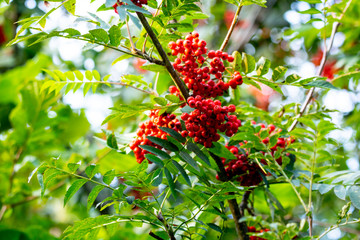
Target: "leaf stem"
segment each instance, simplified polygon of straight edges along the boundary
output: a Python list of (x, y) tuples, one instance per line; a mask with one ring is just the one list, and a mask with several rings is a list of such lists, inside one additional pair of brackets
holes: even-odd
[(224, 40), (220, 48), (221, 51), (223, 51), (227, 45), (229, 41), (235, 27), (238, 21), (240, 12), (241, 12), (242, 7), (242, 3), (241, 0), (238, 6), (237, 10), (234, 16), (232, 23)]

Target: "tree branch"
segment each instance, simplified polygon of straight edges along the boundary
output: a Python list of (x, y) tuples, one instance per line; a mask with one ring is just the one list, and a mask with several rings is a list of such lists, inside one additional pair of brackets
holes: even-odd
[(186, 99), (190, 96), (188, 90), (186, 86), (179, 76), (178, 74), (173, 67), (168, 57), (158, 39), (145, 17), (142, 13), (138, 12), (136, 12), (138, 17), (140, 20), (146, 31), (150, 37), (155, 46), (165, 65), (165, 66), (173, 80), (176, 85), (185, 99)]
[(245, 213), (245, 209), (248, 209), (249, 212), (248, 206), (248, 202), (251, 192), (252, 191), (246, 191), (243, 196), (242, 201), (240, 205), (240, 212), (243, 216)]
[[(147, 33), (145, 37), (144, 44), (143, 42), (142, 52), (145, 53), (146, 51), (145, 52), (146, 48), (147, 38), (149, 34)], [(156, 10), (155, 14), (153, 15), (156, 17), (161, 8), (164, 1), (165, 0), (162, 0), (160, 4)], [(152, 27), (152, 25), (153, 25), (155, 21), (153, 19), (150, 26)]]
[[(318, 76), (322, 75), (327, 58), (328, 55), (332, 47), (334, 41), (335, 35), (340, 24), (340, 21), (349, 7), (352, 1), (353, 0), (351, 0), (347, 2), (347, 4), (342, 13), (338, 19), (338, 21), (333, 23), (332, 31), (329, 44), (327, 47), (325, 44), (325, 50), (324, 50), (320, 65), (316, 74)], [(288, 129), (288, 132), (291, 132), (296, 126), (298, 122), (298, 120), (304, 113), (312, 98), (315, 91), (315, 87), (312, 87), (309, 91), (299, 113), (294, 121)], [(325, 38), (324, 41), (325, 43)]]
[[(110, 45), (99, 42), (91, 42), (87, 39), (78, 37), (64, 36), (59, 35), (58, 37), (61, 37), (69, 39), (74, 39), (88, 42), (102, 46), (106, 48), (112, 49), (131, 56), (143, 59), (155, 64), (164, 66), (165, 65), (164, 62), (158, 59), (151, 57), (147, 54), (142, 52), (137, 49), (134, 49), (135, 53), (132, 53)], [(121, 47), (123, 47), (122, 45)]]
[[(237, 233), (240, 240), (247, 240), (250, 238), (247, 234), (247, 227), (246, 222), (240, 222), (240, 218), (241, 219), (243, 215), (240, 211), (239, 206), (235, 197), (233, 199), (229, 199), (228, 202), (230, 210), (234, 219), (236, 230)], [(221, 181), (229, 181), (223, 164), (221, 159), (217, 156), (210, 152), (209, 152), (211, 156), (215, 161), (219, 169), (219, 170), (218, 174)], [(228, 195), (234, 195), (234, 193), (229, 191)]]
[(164, 239), (156, 235), (151, 231), (149, 233), (150, 236), (158, 240), (164, 240)]
[(235, 27), (238, 21), (240, 12), (242, 8), (242, 2), (240, 2), (236, 12), (233, 19), (232, 23), (224, 40), (220, 48), (221, 51), (223, 51), (228, 43)]

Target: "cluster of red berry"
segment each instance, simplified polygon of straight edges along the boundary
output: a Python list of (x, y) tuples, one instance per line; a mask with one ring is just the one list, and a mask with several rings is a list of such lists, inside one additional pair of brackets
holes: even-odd
[(174, 68), (181, 74), (183, 80), (189, 89), (193, 92), (193, 96), (200, 96), (205, 98), (222, 96), (224, 92), (228, 90), (229, 86), (236, 89), (237, 85), (242, 85), (242, 76), (237, 71), (233, 74), (232, 79), (228, 82), (223, 82), (223, 76), (226, 69), (223, 61), (234, 62), (234, 57), (226, 53), (219, 50), (215, 51), (212, 50), (208, 52), (206, 41), (199, 39), (199, 34), (195, 32), (186, 36), (185, 40), (180, 39), (175, 42), (170, 42), (169, 47), (173, 56), (177, 56), (173, 64)]
[(225, 106), (221, 107), (221, 102), (218, 100), (213, 101), (212, 99), (204, 99), (198, 95), (197, 97), (188, 97), (188, 103), (190, 107), (191, 107), (196, 109), (189, 114), (184, 112), (181, 116), (181, 120), (185, 121), (186, 130), (182, 131), (182, 136), (184, 137), (188, 136), (195, 139), (194, 141), (203, 145), (208, 148), (212, 146), (212, 142), (217, 141), (221, 138), (217, 131), (224, 132), (229, 137), (236, 133), (238, 129), (241, 125), (241, 121), (236, 118), (238, 117), (228, 114), (235, 112), (236, 108), (234, 105)]
[[(141, 7), (143, 6), (141, 5), (147, 5), (148, 1), (149, 0), (131, 0), (136, 6)], [(127, 3), (120, 2), (120, 0), (117, 0), (117, 3), (114, 4), (113, 7), (116, 13), (118, 13), (117, 8), (117, 7), (122, 5)]]
[[(257, 229), (253, 226), (249, 226), (248, 228), (248, 232), (258, 233), (267, 232), (271, 230), (267, 229), (255, 230)], [(252, 240), (267, 240), (265, 239), (260, 237), (254, 236), (250, 236), (249, 239)]]
[(145, 137), (152, 136), (157, 137), (163, 139), (167, 139), (168, 134), (165, 132), (159, 129), (159, 127), (165, 127), (170, 128), (180, 133), (181, 128), (181, 124), (174, 114), (162, 113), (164, 114), (159, 115), (159, 110), (151, 110), (150, 115), (150, 120), (139, 124), (139, 128), (137, 132), (137, 138), (133, 140), (130, 144), (130, 149), (134, 152), (137, 162), (140, 163), (145, 159), (145, 154), (150, 153), (145, 150), (140, 148), (139, 145), (147, 145), (155, 147), (162, 150), (162, 147), (158, 145), (153, 143)]
[[(226, 162), (226, 159), (222, 159), (228, 179), (232, 179), (236, 177), (237, 181), (239, 181), (241, 186), (252, 186), (257, 185), (262, 182), (262, 178), (260, 172), (263, 171), (257, 163), (249, 161), (247, 157), (248, 153), (246, 152), (241, 152), (237, 146), (226, 146), (235, 156), (237, 159)], [(283, 149), (290, 144), (294, 142), (294, 139), (288, 138), (286, 139), (279, 137), (276, 144), (272, 147), (270, 149), (272, 156), (274, 156), (275, 152), (279, 147)], [(271, 134), (279, 133), (282, 129), (277, 129), (272, 123), (266, 127), (265, 124), (259, 124), (261, 127), (260, 132), (256, 134), (259, 135), (261, 131), (267, 131)], [(269, 144), (269, 136), (261, 140), (265, 144)], [(276, 160), (279, 165), (282, 165), (282, 158), (280, 157)], [(267, 162), (263, 159), (259, 161), (266, 166)], [(247, 141), (239, 143), (239, 147), (247, 143)], [(252, 123), (254, 125), (257, 123), (253, 120)], [(260, 152), (265, 156), (265, 152)], [(264, 175), (268, 175), (267, 173), (263, 173)], [(220, 176), (216, 176), (218, 180)]]
[[(195, 142), (203, 145), (208, 148), (212, 146), (212, 143), (218, 141), (220, 138), (218, 131), (224, 133), (229, 137), (233, 136), (241, 125), (241, 121), (234, 115), (229, 115), (237, 110), (234, 105), (222, 106), (220, 101), (211, 99), (213, 97), (221, 96), (230, 86), (235, 88), (242, 83), (242, 76), (237, 72), (233, 73), (231, 80), (226, 84), (222, 79), (225, 68), (223, 60), (234, 61), (233, 57), (221, 51), (210, 51), (207, 53), (206, 42), (199, 39), (199, 34), (195, 32), (187, 36), (185, 40), (180, 40), (169, 44), (173, 55), (180, 55), (173, 64), (176, 70), (182, 73), (184, 81), (192, 91), (192, 96), (187, 99), (187, 104), (194, 109), (191, 113), (183, 113), (181, 118), (185, 123), (185, 128), (181, 133), (183, 137), (189, 137), (193, 138)], [(152, 112), (151, 120), (144, 124), (140, 124), (140, 128), (138, 131), (138, 137), (132, 142), (130, 146), (133, 151), (138, 162), (143, 162), (146, 151), (138, 147), (138, 145), (146, 145), (157, 146), (148, 140), (147, 141), (146, 136), (154, 136), (166, 138), (167, 134), (158, 129), (158, 126), (170, 127), (179, 132), (181, 131), (181, 125), (174, 115), (164, 115), (158, 116), (158, 112)], [(170, 93), (184, 100), (179, 91), (174, 85), (169, 88)], [(167, 126), (169, 121), (164, 124), (155, 119), (164, 117), (168, 118), (173, 126)], [(202, 66), (210, 59), (209, 66)], [(211, 79), (211, 75), (215, 76), (215, 80)], [(206, 58), (202, 57), (203, 54), (207, 54)]]
[[(222, 159), (228, 179), (232, 179), (237, 176), (236, 180), (243, 186), (252, 186), (257, 185), (262, 182), (262, 178), (260, 172), (261, 170), (257, 164), (249, 161), (246, 154), (241, 153), (237, 147), (233, 146), (227, 148), (234, 154), (237, 159), (231, 161), (226, 164), (226, 159)], [(216, 178), (219, 180), (219, 176), (217, 174)]]

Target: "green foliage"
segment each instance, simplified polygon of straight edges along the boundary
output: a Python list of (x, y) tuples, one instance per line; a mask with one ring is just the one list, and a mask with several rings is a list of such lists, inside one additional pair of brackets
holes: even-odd
[[(158, 239), (236, 239), (234, 206), (240, 206), (240, 223), (255, 227), (257, 231), (247, 234), (265, 239), (310, 239), (305, 218), (328, 220), (330, 228), (324, 229), (325, 223), (314, 225), (312, 235), (321, 237), (331, 230), (344, 225), (359, 222), (358, 215), (360, 204), (359, 171), (351, 169), (345, 164), (346, 159), (358, 159), (358, 148), (348, 149), (359, 144), (359, 101), (355, 98), (353, 110), (347, 113), (325, 109), (323, 96), (338, 89), (357, 97), (359, 78), (359, 58), (356, 54), (359, 32), (355, 28), (358, 24), (358, 2), (342, 1), (324, 7), (319, 0), (303, 0), (308, 9), (298, 12), (311, 19), (307, 23), (296, 26), (277, 24), (286, 11), (298, 7), (284, 2), (268, 3), (264, 0), (235, 0), (215, 1), (179, 0), (150, 1), (142, 6), (137, 6), (130, 0), (124, 0), (116, 8), (117, 14), (106, 20), (101, 20), (99, 12), (111, 13), (116, 0), (106, 0), (95, 12), (83, 17), (77, 15), (79, 1), (71, 0), (64, 1), (52, 0), (45, 14), (38, 6), (32, 11), (16, 1), (0, 3), (0, 12), (6, 20), (0, 19), (0, 30), (12, 28), (17, 21), (17, 31), (6, 34), (4, 42), (0, 42), (0, 53), (14, 60), (13, 65), (0, 65), (0, 181), (0, 236), (7, 239), (149, 239), (155, 235)], [(159, 115), (166, 117), (172, 112), (179, 120), (181, 113), (193, 111), (181, 97), (166, 92), (174, 77), (163, 59), (175, 60), (167, 47), (169, 42), (184, 38), (184, 34), (199, 28), (201, 35), (207, 38), (208, 49), (216, 49), (225, 38), (224, 16), (230, 15), (231, 5), (242, 9), (239, 23), (234, 26), (234, 32), (227, 47), (233, 50), (234, 62), (225, 64), (223, 81), (228, 83), (236, 70), (242, 75), (244, 85), (230, 90), (217, 99), (224, 105), (236, 104), (235, 114), (243, 123), (231, 138), (221, 133), (221, 140), (206, 149), (194, 139), (174, 130), (171, 126), (158, 128), (168, 137), (146, 136), (151, 146), (142, 140), (137, 150), (145, 151), (145, 159), (139, 165), (129, 147), (134, 137), (138, 122), (146, 119), (150, 110), (159, 110)], [(334, 77), (326, 75), (302, 78), (308, 73), (296, 73), (299, 67), (287, 60), (308, 57), (321, 45), (319, 39), (326, 38), (326, 44), (332, 41), (330, 34), (335, 21), (341, 23), (337, 29), (345, 36), (344, 45), (337, 48), (337, 56), (328, 56), (328, 63), (337, 60), (329, 71)], [(103, 132), (90, 128), (91, 114), (67, 104), (62, 96), (81, 89), (84, 97), (91, 89), (94, 96), (111, 96), (114, 106), (102, 123)], [(83, 57), (94, 60), (95, 70), (89, 70), (86, 65), (64, 60), (60, 54), (51, 58), (41, 54), (49, 39), (54, 37), (82, 41), (87, 43)], [(239, 175), (224, 182), (218, 180), (216, 174), (230, 176), (228, 164), (238, 159), (228, 147), (236, 145), (246, 157), (246, 163), (256, 167), (260, 184), (252, 186), (241, 186)], [(56, 11), (69, 13), (75, 20), (71, 27), (62, 30), (50, 28), (48, 22)], [(292, 98), (290, 89), (307, 90), (315, 87), (315, 93), (304, 108)], [(265, 86), (277, 93), (267, 100), (271, 108), (257, 107), (259, 98), (265, 96)], [(346, 142), (336, 135), (343, 127), (350, 128), (355, 135)], [(109, 80), (116, 75), (110, 66), (128, 65), (120, 80)], [(251, 124), (252, 120), (276, 125), (277, 130), (272, 133), (258, 124)], [(296, 140), (282, 148), (275, 148), (279, 138)], [(144, 66), (131, 61), (131, 56), (146, 60)], [(300, 49), (294, 50), (291, 41), (304, 42)], [(334, 125), (333, 113), (341, 115), (340, 124)], [(340, 230), (344, 239), (349, 239), (353, 236), (344, 229)], [(166, 57), (154, 43), (155, 36), (166, 53)], [(154, 35), (144, 23), (141, 14), (146, 18)], [(259, 90), (255, 95), (248, 89), (250, 85)], [(80, 29), (78, 22), (87, 26), (87, 30)], [(299, 122), (294, 129), (290, 127), (295, 121)], [(101, 45), (105, 50), (92, 49)], [(183, 131), (188, 127), (181, 121)], [(247, 31), (255, 35), (245, 37)], [(265, 14), (275, 12), (276, 17)], [(262, 30), (255, 31), (258, 24)], [(319, 27), (316, 22), (325, 23)], [(241, 172), (248, 177), (249, 172)]]

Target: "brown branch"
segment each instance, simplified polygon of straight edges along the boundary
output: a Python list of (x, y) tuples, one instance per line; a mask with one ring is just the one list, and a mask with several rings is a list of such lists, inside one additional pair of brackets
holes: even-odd
[[(325, 46), (325, 50), (324, 50), (320, 65), (316, 74), (318, 77), (322, 74), (328, 55), (332, 47), (334, 41), (335, 35), (340, 24), (340, 22), (339, 22), (343, 17), (345, 13), (349, 7), (352, 1), (353, 0), (349, 0), (347, 4), (342, 13), (338, 19), (338, 21), (333, 23), (332, 31), (329, 44), (328, 46)], [(288, 132), (291, 132), (296, 126), (298, 122), (298, 120), (304, 113), (312, 98), (315, 91), (315, 87), (312, 87), (309, 91), (299, 113), (294, 121), (288, 129)], [(324, 41), (325, 43), (325, 38)]]
[(248, 206), (248, 202), (251, 192), (252, 191), (246, 191), (243, 196), (242, 201), (240, 205), (240, 212), (243, 216), (245, 213), (245, 209), (247, 209), (250, 213)]
[[(247, 227), (246, 222), (240, 222), (240, 218), (241, 219), (243, 215), (240, 210), (236, 198), (234, 198), (228, 200), (229, 207), (235, 222), (236, 231), (240, 240), (247, 240), (250, 238), (247, 234)], [(230, 180), (227, 176), (224, 166), (221, 159), (217, 156), (210, 152), (209, 152), (211, 156), (215, 161), (219, 169), (218, 175), (220, 180), (225, 182)], [(228, 195), (236, 195), (232, 192), (229, 192)]]
[(150, 236), (158, 240), (164, 240), (164, 239), (156, 235), (151, 231), (149, 233)]
[(232, 23), (224, 40), (220, 48), (221, 51), (223, 51), (228, 43), (235, 27), (238, 21), (240, 12), (242, 8), (242, 4), (241, 1), (234, 16)]
[[(143, 45), (142, 52), (145, 53), (146, 51), (145, 52), (146, 48), (147, 38), (149, 34), (147, 33), (146, 32), (145, 39)], [(165, 0), (162, 0), (154, 15), (156, 17), (158, 13), (159, 12), (162, 5), (164, 1)], [(152, 24), (153, 25), (155, 21), (153, 19), (150, 25), (152, 28)]]
[(138, 17), (140, 20), (146, 31), (149, 35), (158, 52), (162, 59), (165, 66), (173, 80), (175, 84), (178, 88), (185, 99), (186, 99), (190, 96), (187, 88), (183, 81), (180, 78), (178, 74), (173, 67), (167, 55), (159, 41), (145, 17), (142, 13), (138, 12), (136, 12)]
[(158, 220), (162, 222), (164, 226), (167, 233), (171, 240), (176, 240), (175, 235), (173, 230), (166, 221), (162, 215), (160, 211), (159, 214), (157, 216)]

